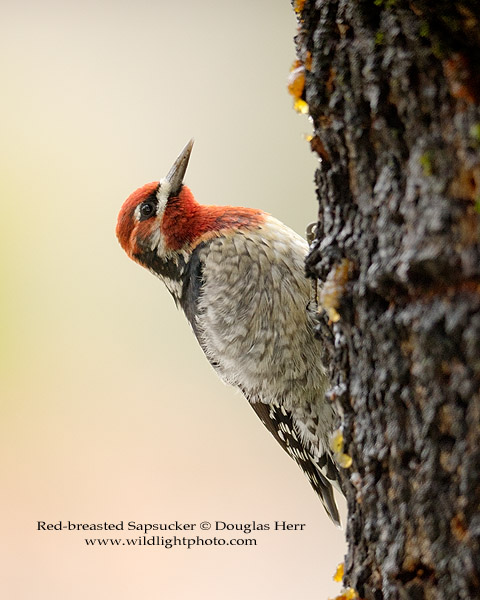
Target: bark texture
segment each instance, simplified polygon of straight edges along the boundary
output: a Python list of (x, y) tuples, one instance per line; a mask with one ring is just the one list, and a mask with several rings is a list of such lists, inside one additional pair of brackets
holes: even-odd
[(307, 102), (314, 129), (312, 147), (321, 160), (316, 175), (319, 205), (319, 226), (307, 263), (307, 273), (325, 283), (319, 294), (319, 335), (332, 383), (329, 398), (343, 410), (344, 452), (353, 458), (352, 466), (344, 470), (349, 510), (345, 582), (366, 599), (480, 599), (480, 109), (480, 10), (478, 1), (407, 0), (294, 0), (299, 26), (296, 42), (297, 55), (306, 78), (302, 98)]

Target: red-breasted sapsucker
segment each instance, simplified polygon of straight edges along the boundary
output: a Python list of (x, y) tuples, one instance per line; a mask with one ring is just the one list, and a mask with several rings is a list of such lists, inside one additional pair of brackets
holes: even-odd
[(206, 356), (223, 381), (240, 389), (264, 424), (277, 441), (305, 472), (331, 519), (338, 525), (339, 518), (331, 483), (339, 487), (338, 470), (329, 450), (328, 439), (337, 422), (333, 406), (325, 400), (327, 381), (326, 370), (320, 359), (319, 342), (314, 339), (314, 324), (306, 308), (309, 302), (311, 286), (303, 273), (307, 246), (305, 240), (275, 218), (259, 209), (225, 206), (206, 206), (199, 204), (183, 181), (193, 144), (190, 140), (165, 178), (139, 188), (124, 203), (119, 214), (116, 232), (121, 245), (130, 258), (149, 270), (164, 282), (178, 306), (182, 308)]

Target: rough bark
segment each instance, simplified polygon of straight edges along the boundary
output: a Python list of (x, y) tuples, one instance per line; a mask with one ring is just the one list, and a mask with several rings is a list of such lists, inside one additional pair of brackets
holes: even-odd
[(347, 526), (348, 553), (345, 565), (345, 584), (356, 589), (360, 597), (371, 599), (455, 599), (480, 597), (480, 231), (480, 9), (477, 1), (408, 0), (295, 0), (298, 22), (297, 55), (305, 70), (304, 96), (315, 129), (311, 147), (321, 158), (316, 174), (320, 221), (307, 265), (308, 274), (326, 283), (319, 296), (319, 335), (332, 383), (329, 398), (343, 410), (344, 452), (353, 458), (352, 466), (345, 470), (349, 514)]

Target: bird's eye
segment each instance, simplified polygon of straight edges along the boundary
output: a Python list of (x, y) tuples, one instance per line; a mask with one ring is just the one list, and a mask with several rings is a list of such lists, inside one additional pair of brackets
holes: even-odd
[(152, 216), (155, 212), (156, 207), (154, 202), (152, 201), (144, 201), (140, 206), (140, 212), (141, 220), (147, 219)]

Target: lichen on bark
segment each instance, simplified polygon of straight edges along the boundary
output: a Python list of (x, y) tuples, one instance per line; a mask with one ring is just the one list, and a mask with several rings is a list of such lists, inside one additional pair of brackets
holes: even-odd
[(320, 307), (318, 335), (331, 378), (329, 397), (342, 411), (345, 449), (354, 461), (345, 472), (349, 514), (347, 526), (348, 551), (345, 568), (345, 584), (354, 587), (363, 599), (434, 599), (475, 598), (480, 596), (480, 69), (480, 7), (475, 1), (377, 0), (306, 0), (298, 11), (297, 58), (305, 67), (304, 98), (315, 130), (311, 145), (320, 158), (316, 176), (320, 223), (307, 262), (307, 273), (321, 282), (331, 281), (342, 264), (348, 264), (348, 278), (335, 301), (335, 320), (328, 306)]

